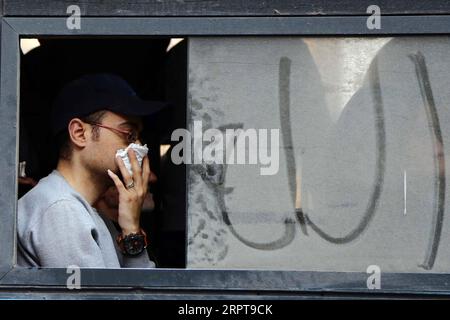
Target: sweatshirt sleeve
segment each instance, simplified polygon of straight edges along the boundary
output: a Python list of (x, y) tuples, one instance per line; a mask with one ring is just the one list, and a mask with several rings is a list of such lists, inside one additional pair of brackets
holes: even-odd
[(97, 235), (97, 231), (87, 211), (82, 205), (70, 200), (60, 200), (49, 207), (32, 229), (32, 237), (33, 245), (36, 249), (42, 267), (57, 267), (66, 268), (71, 265), (75, 265), (81, 268), (105, 268), (105, 263), (102, 256), (101, 250), (96, 240)]
[(151, 260), (150, 260), (146, 249), (140, 255), (135, 257), (131, 257), (123, 256), (123, 266), (121, 267), (128, 268), (155, 268), (155, 263)]

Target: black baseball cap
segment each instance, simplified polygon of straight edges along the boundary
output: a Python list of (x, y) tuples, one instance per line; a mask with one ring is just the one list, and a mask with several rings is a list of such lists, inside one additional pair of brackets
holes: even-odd
[(84, 117), (101, 110), (108, 110), (117, 113), (130, 116), (139, 116), (146, 117), (154, 115), (169, 105), (161, 101), (148, 101), (140, 99), (136, 93), (126, 81), (117, 75), (105, 73), (99, 74), (91, 74), (87, 75), (66, 84), (53, 102), (51, 119), (52, 123), (52, 132), (54, 137), (66, 129), (71, 119)]

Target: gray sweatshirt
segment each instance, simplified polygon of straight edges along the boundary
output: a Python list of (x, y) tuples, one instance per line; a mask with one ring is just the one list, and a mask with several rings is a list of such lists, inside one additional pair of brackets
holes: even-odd
[(70, 265), (75, 265), (81, 268), (152, 268), (156, 265), (151, 261), (145, 251), (137, 257), (127, 257), (122, 254), (115, 240), (118, 232), (113, 223), (108, 219), (99, 214), (82, 196), (73, 189), (58, 171), (54, 170), (51, 174), (40, 180), (38, 184), (18, 201), (18, 236), (17, 265), (25, 267), (54, 267), (66, 268)]

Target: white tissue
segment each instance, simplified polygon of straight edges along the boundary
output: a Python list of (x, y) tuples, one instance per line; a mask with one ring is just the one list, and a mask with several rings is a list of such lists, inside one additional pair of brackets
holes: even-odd
[(116, 157), (120, 157), (123, 161), (126, 167), (130, 174), (131, 176), (132, 174), (131, 164), (128, 156), (128, 152), (129, 148), (132, 148), (135, 152), (137, 159), (139, 163), (139, 166), (142, 166), (142, 162), (144, 157), (148, 152), (148, 149), (146, 144), (143, 146), (138, 144), (132, 143), (125, 149), (121, 149), (117, 150), (116, 155)]

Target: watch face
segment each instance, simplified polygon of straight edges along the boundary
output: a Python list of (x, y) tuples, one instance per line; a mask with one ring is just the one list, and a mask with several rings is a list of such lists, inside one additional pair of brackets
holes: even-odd
[(145, 247), (145, 236), (140, 234), (131, 234), (133, 235), (126, 236), (123, 241), (124, 251), (129, 255), (137, 255), (144, 251)]

